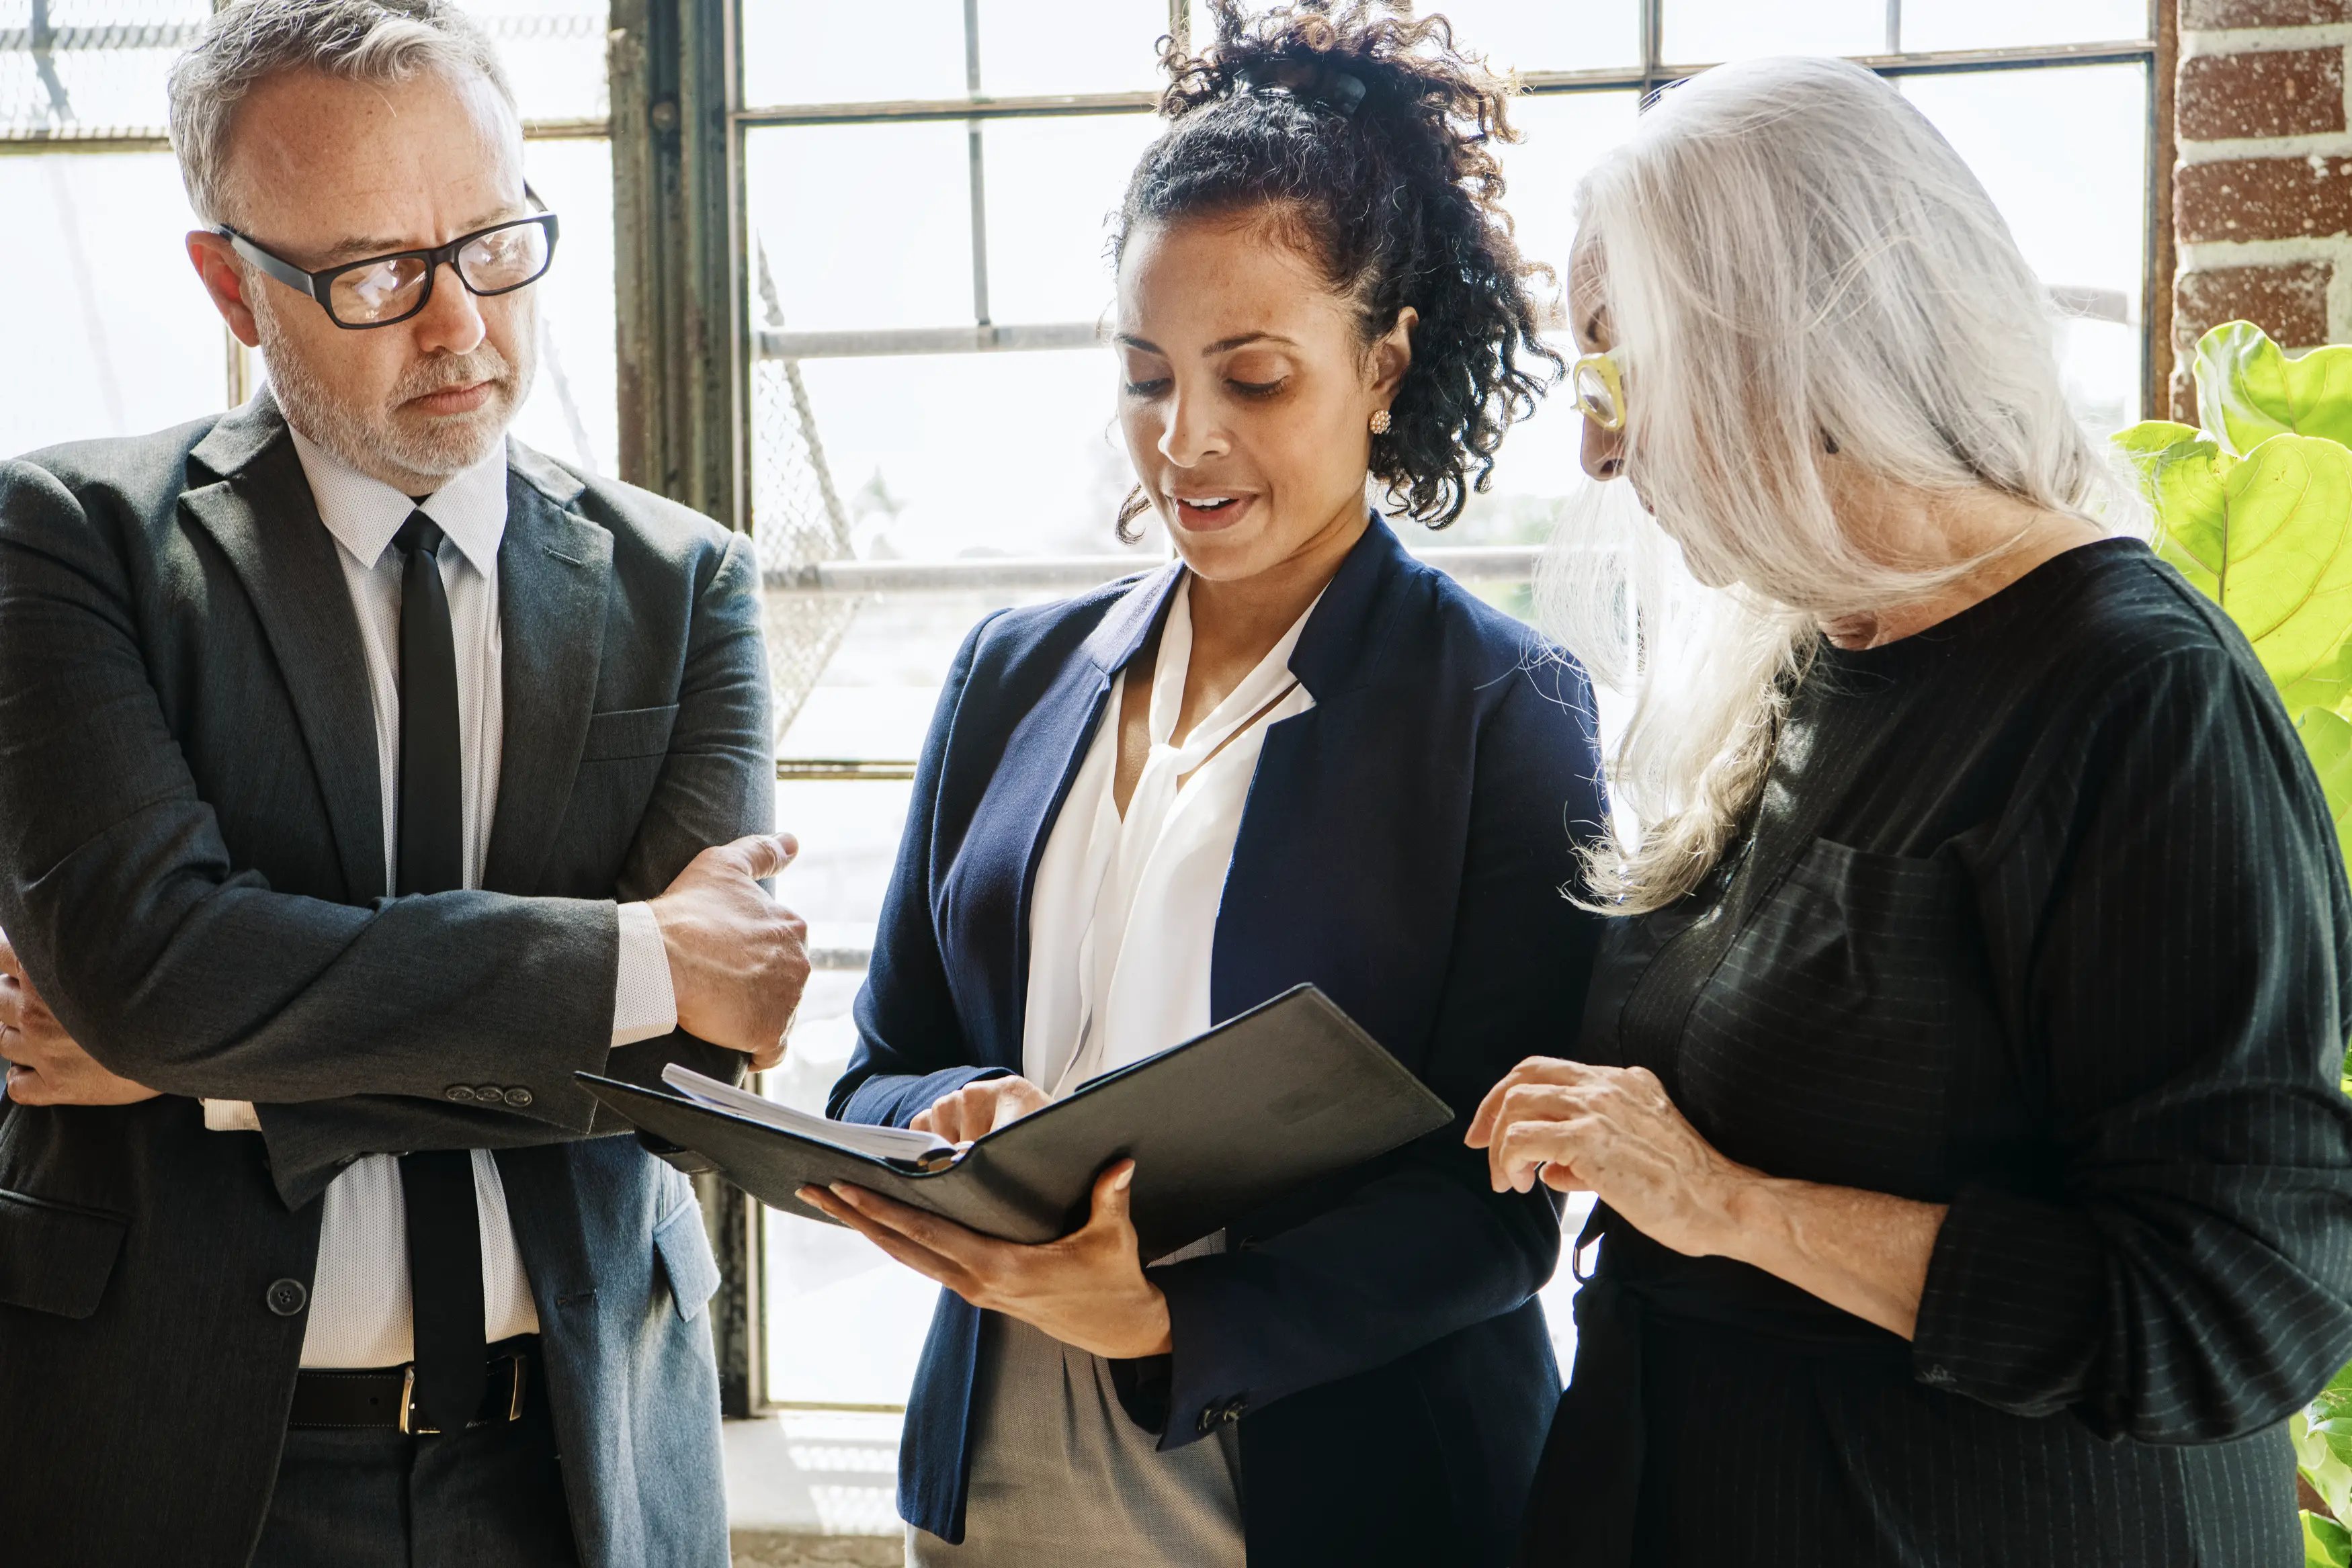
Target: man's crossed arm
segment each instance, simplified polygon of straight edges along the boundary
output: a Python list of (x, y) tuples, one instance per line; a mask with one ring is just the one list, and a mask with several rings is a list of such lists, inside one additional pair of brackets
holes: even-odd
[[(756, 1071), (773, 1066), (782, 1054), (782, 1039), (808, 976), (804, 922), (769, 896), (758, 883), (782, 872), (798, 848), (791, 836), (758, 835), (701, 852), (662, 894), (646, 903), (662, 934), (679, 1029), (705, 1041), (743, 1053)], [(0, 1056), (9, 1063), (5, 1082), (8, 1099), (26, 1105), (120, 1105), (153, 1098), (159, 1092), (107, 1069), (80, 1047), (43, 1001), (5, 935), (0, 933)]]

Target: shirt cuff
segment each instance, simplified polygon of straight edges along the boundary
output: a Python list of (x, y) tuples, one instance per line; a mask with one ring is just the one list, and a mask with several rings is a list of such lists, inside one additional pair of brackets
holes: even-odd
[(215, 1132), (242, 1131), (260, 1132), (261, 1128), (254, 1105), (251, 1102), (205, 1099), (200, 1101), (206, 1130)]
[(671, 1033), (678, 1027), (675, 996), (665, 945), (657, 919), (645, 902), (619, 904), (619, 958), (611, 1044), (615, 1048)]

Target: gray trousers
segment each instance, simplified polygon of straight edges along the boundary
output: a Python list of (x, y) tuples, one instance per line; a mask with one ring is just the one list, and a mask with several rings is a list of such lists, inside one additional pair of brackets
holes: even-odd
[(543, 1397), (535, 1388), (521, 1419), (443, 1436), (408, 1437), (389, 1430), (289, 1430), (253, 1568), (578, 1568), (559, 1459)]

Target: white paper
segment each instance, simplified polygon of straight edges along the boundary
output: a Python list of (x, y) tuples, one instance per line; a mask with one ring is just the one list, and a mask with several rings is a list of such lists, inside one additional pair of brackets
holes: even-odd
[(803, 1112), (699, 1073), (675, 1062), (665, 1065), (662, 1075), (666, 1084), (697, 1103), (833, 1146), (873, 1157), (917, 1162), (953, 1150), (953, 1145), (935, 1134), (894, 1127), (841, 1122)]

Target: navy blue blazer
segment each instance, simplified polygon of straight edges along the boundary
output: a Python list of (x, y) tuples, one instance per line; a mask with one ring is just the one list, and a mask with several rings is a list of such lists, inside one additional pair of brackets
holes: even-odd
[[(1465, 1118), (1493, 1082), (1527, 1054), (1564, 1051), (1579, 1019), (1599, 925), (1564, 898), (1579, 837), (1595, 831), (1602, 811), (1589, 688), (1580, 669), (1516, 622), (1410, 557), (1377, 517), (1320, 599), (1290, 662), (1317, 706), (1268, 730), (1216, 918), (1211, 1016), (1227, 1019), (1301, 982), (1315, 982)], [(1256, 1568), (1305, 1563), (1502, 1563), (1560, 1389), (1537, 1291), (1553, 1273), (1560, 1247), (1556, 1200), (1546, 1191), (1496, 1195), (1456, 1123), (1393, 1155), (1299, 1193), (1229, 1228), (1227, 1252), (1153, 1269), (1171, 1312), (1173, 1354), (1116, 1366), (1128, 1412), (1173, 1448), (1237, 1420), (1249, 1560)], [(1075, 600), (994, 614), (971, 632), (949, 675), (916, 777), (913, 803), (856, 1015), (861, 1040), (829, 1108), (842, 1119), (901, 1125), (954, 1088), (1022, 1069), (1031, 890), (1044, 845), (1120, 670), (1148, 643), (1179, 575), (1175, 566)], [(902, 1448), (899, 1508), (906, 1520), (951, 1542), (962, 1538), (973, 1372), (984, 1314), (944, 1291), (916, 1378)]]

